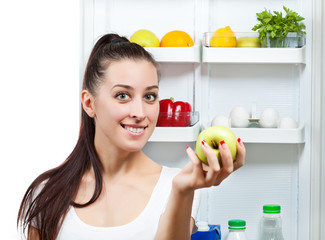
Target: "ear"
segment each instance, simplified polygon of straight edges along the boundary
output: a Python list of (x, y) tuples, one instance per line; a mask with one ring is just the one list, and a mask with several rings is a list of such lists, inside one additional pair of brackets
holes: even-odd
[(83, 90), (81, 93), (81, 100), (83, 108), (88, 115), (89, 117), (94, 118), (96, 116), (94, 106), (94, 98), (88, 90)]

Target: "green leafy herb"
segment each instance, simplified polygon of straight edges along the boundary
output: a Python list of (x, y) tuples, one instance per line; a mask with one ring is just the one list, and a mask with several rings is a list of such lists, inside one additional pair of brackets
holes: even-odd
[(281, 40), (286, 37), (289, 32), (304, 33), (305, 24), (301, 22), (305, 19), (297, 13), (283, 6), (286, 15), (284, 18), (282, 12), (275, 11), (274, 10), (272, 14), (271, 11), (266, 9), (262, 12), (256, 14), (259, 23), (255, 25), (252, 29), (254, 31), (258, 30), (259, 34), (259, 38), (262, 44), (268, 32), (271, 38), (276, 38), (277, 36)]

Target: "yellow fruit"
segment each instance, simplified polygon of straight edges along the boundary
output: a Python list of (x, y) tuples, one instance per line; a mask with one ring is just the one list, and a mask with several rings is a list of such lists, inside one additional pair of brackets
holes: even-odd
[(218, 29), (214, 34), (210, 41), (210, 47), (236, 47), (237, 45), (236, 38), (234, 34), (234, 33), (228, 25), (227, 27)]
[(238, 38), (237, 43), (237, 47), (250, 47), (255, 48), (253, 47), (257, 48), (260, 47), (260, 41), (258, 37), (240, 37), (242, 38)]
[(162, 47), (190, 47), (194, 45), (194, 43), (190, 35), (183, 31), (174, 30), (176, 31), (167, 32), (169, 33), (165, 34), (161, 40), (160, 45)]
[(148, 30), (146, 30), (142, 29), (135, 32), (130, 38), (130, 42), (136, 43), (141, 46), (144, 47), (159, 47), (160, 45), (159, 40), (154, 33)]

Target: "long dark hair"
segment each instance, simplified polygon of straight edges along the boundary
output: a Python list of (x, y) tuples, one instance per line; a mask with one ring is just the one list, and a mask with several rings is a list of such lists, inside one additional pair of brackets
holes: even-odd
[[(21, 203), (17, 220), (17, 225), (24, 233), (30, 225), (37, 229), (40, 239), (49, 240), (55, 239), (57, 236), (70, 206), (79, 207), (85, 207), (96, 201), (100, 195), (102, 190), (102, 166), (97, 154), (94, 144), (95, 130), (94, 120), (82, 109), (81, 114), (81, 122), (79, 136), (76, 146), (66, 160), (59, 166), (43, 173), (36, 178), (28, 188)], [(114, 34), (106, 34), (99, 39), (92, 50), (85, 71), (82, 88), (88, 90), (91, 94), (96, 95), (96, 90), (103, 80), (105, 71), (111, 62), (125, 59), (138, 60), (145, 60), (150, 62), (156, 67), (158, 75), (158, 65), (150, 54), (142, 47), (134, 43), (130, 43), (127, 38)], [(89, 201), (83, 204), (74, 202), (80, 184), (83, 176), (92, 166), (96, 183), (93, 195)]]

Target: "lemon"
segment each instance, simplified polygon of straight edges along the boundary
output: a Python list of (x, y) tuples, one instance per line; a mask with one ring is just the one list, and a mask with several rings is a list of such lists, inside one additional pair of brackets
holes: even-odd
[(236, 38), (234, 34), (234, 33), (228, 25), (227, 27), (218, 29), (213, 36), (210, 41), (210, 47), (236, 47), (237, 45)]
[(158, 39), (154, 33), (148, 30), (142, 29), (137, 31), (129, 38), (130, 42), (136, 43), (141, 46), (144, 47), (159, 47), (160, 45), (159, 39)]
[(258, 37), (240, 37), (242, 38), (238, 38), (237, 43), (237, 47), (253, 47), (257, 48), (260, 47), (260, 41)]

